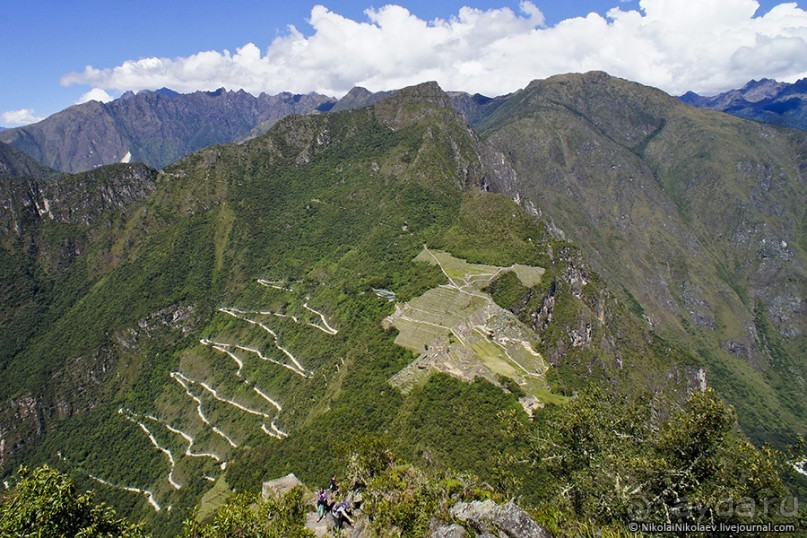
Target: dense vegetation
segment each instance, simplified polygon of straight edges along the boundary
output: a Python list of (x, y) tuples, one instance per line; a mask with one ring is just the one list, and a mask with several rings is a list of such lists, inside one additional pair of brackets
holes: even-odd
[(135, 537), (144, 535), (141, 529), (130, 524), (116, 514), (114, 510), (103, 504), (95, 504), (92, 493), (79, 493), (76, 487), (70, 479), (51, 468), (44, 466), (33, 470), (22, 467), (16, 475), (17, 483), (12, 491), (0, 497), (0, 536), (7, 537), (36, 536), (70, 536), (86, 538), (115, 537)]
[[(711, 391), (697, 392), (662, 420), (650, 401), (626, 401), (624, 397), (596, 390), (583, 393), (566, 405), (549, 409), (535, 424), (524, 421), (517, 413), (501, 412), (501, 420), (508, 425), (498, 433), (508, 446), (483, 474), (459, 473), (438, 464), (439, 454), (414, 465), (395, 455), (387, 438), (359, 437), (346, 448), (344, 459), (330, 467), (341, 479), (340, 499), (360, 491), (360, 511), (353, 515), (364, 517), (363, 527), (368, 535), (425, 537), (437, 522), (445, 525), (458, 522), (449, 510), (458, 502), (514, 498), (557, 537), (599, 533), (618, 535), (632, 522), (724, 525), (782, 523), (804, 527), (804, 515), (799, 516), (798, 502), (787, 489), (781, 477), (792, 473), (783, 454), (771, 449), (757, 449), (738, 433), (735, 413)], [(117, 518), (109, 508), (92, 506), (88, 495), (79, 495), (69, 479), (44, 467), (32, 473), (22, 468), (15, 488), (0, 502), (0, 528), (11, 534), (34, 528), (48, 534), (86, 528), (84, 536), (105, 536), (115, 532), (135, 536), (139, 531)], [(312, 494), (298, 487), (283, 495), (259, 499), (255, 493), (235, 493), (206, 521), (186, 520), (182, 535), (203, 538), (234, 536), (309, 536), (303, 524), (311, 505), (305, 502)], [(484, 482), (476, 476), (489, 476)]]
[(551, 495), (538, 502), (550, 513), (556, 511), (558, 529), (565, 532), (582, 520), (597, 526), (623, 526), (632, 521), (664, 523), (679, 522), (718, 524), (781, 522), (797, 523), (799, 518), (797, 502), (781, 478), (793, 475), (785, 456), (769, 448), (757, 449), (738, 433), (734, 411), (709, 390), (696, 393), (662, 420), (650, 400), (626, 404), (622, 398), (597, 391), (583, 394), (557, 413), (546, 414), (532, 437), (532, 452), (536, 466), (551, 486), (545, 489)]
[(243, 493), (232, 496), (228, 501), (217, 510), (211, 521), (203, 524), (194, 519), (185, 520), (182, 536), (186, 538), (226, 538), (236, 536), (247, 538), (303, 538), (315, 535), (304, 527), (306, 506), (303, 502), (303, 489), (295, 488), (283, 496), (260, 499), (256, 495)]
[[(742, 439), (730, 410), (711, 392), (682, 402), (700, 387), (698, 374), (706, 361), (690, 348), (659, 337), (641, 316), (642, 306), (614, 295), (585, 261), (581, 250), (506, 195), (481, 192), (497, 171), (480, 156), (482, 144), (442, 102), (441, 91), (427, 85), (398, 95), (373, 108), (331, 115), (287, 118), (266, 134), (243, 145), (219, 146), (199, 152), (160, 172), (139, 170), (148, 189), (112, 189), (139, 169), (122, 165), (61, 179), (63, 188), (96, 194), (105, 210), (48, 219), (34, 205), (19, 203), (16, 223), (25, 224), (21, 237), (8, 224), (0, 266), (4, 292), (13, 297), (0, 320), (4, 406), (0, 418), (7, 445), (2, 473), (8, 478), (19, 463), (50, 463), (134, 520), (167, 534), (206, 535), (251, 522), (252, 514), (280, 513), (296, 529), (299, 499), (253, 511), (249, 508), (263, 480), (293, 472), (307, 484), (324, 484), (332, 473), (357, 479), (352, 465), (367, 452), (361, 440), (379, 437), (398, 460), (382, 461), (363, 481), (368, 491), (367, 513), (382, 526), (396, 525), (417, 536), (430, 517), (444, 517), (448, 501), (484, 495), (518, 497), (551, 529), (572, 534), (588, 525), (620, 527), (628, 521), (631, 491), (666, 507), (684, 498), (708, 507), (723, 495), (760, 499), (764, 488), (781, 495), (780, 464)], [(486, 293), (537, 336), (529, 352), (542, 354), (551, 365), (545, 374), (553, 390), (539, 394), (534, 424), (522, 409), (520, 386), (509, 379), (462, 381), (443, 373), (433, 374), (404, 395), (387, 382), (416, 356), (395, 344), (395, 329), (383, 329), (382, 320), (396, 308), (376, 291), (392, 291), (400, 304), (448, 281), (435, 265), (412, 262), (426, 244), (472, 262), (506, 267), (519, 263), (546, 269), (539, 283), (526, 287), (506, 271), (493, 280)], [(242, 494), (203, 526), (182, 523), (194, 513), (213, 514), (232, 488)], [(768, 347), (789, 356), (762, 312), (758, 322)], [(373, 494), (373, 488), (411, 492), (399, 497)]]

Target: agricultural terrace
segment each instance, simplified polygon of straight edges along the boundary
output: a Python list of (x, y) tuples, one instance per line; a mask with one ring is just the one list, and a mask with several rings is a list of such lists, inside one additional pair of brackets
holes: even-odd
[(527, 394), (540, 397), (547, 394), (548, 386), (543, 378), (546, 368), (543, 358), (534, 349), (533, 344), (539, 340), (537, 334), (521, 322), (510, 312), (496, 305), (492, 298), (482, 290), (503, 273), (512, 271), (525, 286), (531, 287), (539, 284), (544, 268), (519, 265), (504, 267), (469, 263), (444, 251), (432, 250), (425, 246), (414, 261), (428, 263), (438, 266), (446, 277), (447, 282), (404, 304), (396, 304), (395, 313), (384, 320), (385, 327), (393, 326), (400, 331), (394, 342), (419, 354), (417, 359), (389, 381), (405, 393), (434, 371), (440, 371), (470, 381), (479, 376), (500, 384), (501, 377), (512, 378)]

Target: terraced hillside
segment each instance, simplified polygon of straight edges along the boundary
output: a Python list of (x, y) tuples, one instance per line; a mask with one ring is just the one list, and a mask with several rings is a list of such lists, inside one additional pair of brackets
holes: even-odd
[[(662, 410), (705, 385), (704, 360), (661, 338), (591, 270), (581, 250), (508, 195), (487, 192), (513, 183), (517, 177), (504, 156), (478, 138), (434, 83), (405, 89), (369, 108), (326, 115), (287, 118), (249, 143), (206, 148), (161, 171), (126, 164), (40, 181), (19, 178), (6, 186), (1, 228), (4, 307), (0, 321), (3, 380), (0, 393), (0, 469), (7, 480), (19, 464), (52, 463), (128, 515), (170, 536), (197, 507), (206, 514), (234, 488), (255, 492), (263, 480), (293, 472), (308, 484), (322, 483), (345, 468), (348, 448), (370, 436), (384, 436), (398, 454), (437, 470), (451, 468), (495, 482), (504, 480), (501, 456), (521, 440), (505, 433), (530, 422), (523, 408), (542, 413), (522, 398), (532, 396), (549, 411), (590, 384), (638, 398), (653, 393), (653, 404)], [(429, 359), (431, 375), (395, 383)], [(470, 368), (456, 377), (447, 374), (458, 364)], [(534, 490), (539, 478), (531, 475), (523, 490)]]
[(391, 379), (393, 385), (406, 393), (434, 372), (443, 372), (470, 382), (479, 376), (497, 384), (502, 377), (515, 381), (520, 389), (533, 396), (547, 393), (549, 386), (543, 377), (547, 370), (544, 360), (532, 347), (541, 338), (526, 326), (511, 312), (499, 306), (482, 290), (501, 274), (512, 271), (523, 285), (531, 288), (539, 283), (545, 269), (520, 264), (504, 267), (468, 263), (441, 251), (432, 251), (427, 246), (414, 260), (439, 266), (448, 281), (401, 305), (396, 303), (396, 312), (384, 320), (385, 326), (393, 326), (400, 332), (395, 340), (396, 344), (418, 353), (418, 358)]
[[(164, 455), (152, 474), (157, 480), (147, 485), (127, 485), (127, 470), (100, 465), (98, 470), (77, 461), (71, 450), (58, 450), (59, 458), (69, 466), (80, 468), (86, 476), (104, 487), (143, 495), (154, 511), (170, 510), (186, 484), (192, 487), (202, 479), (211, 483), (222, 480), (229, 461), (236, 456), (239, 446), (259, 441), (263, 436), (281, 441), (290, 436), (282, 427), (284, 407), (280, 400), (295, 393), (314, 373), (303, 365), (306, 359), (296, 356), (280, 342), (285, 324), (299, 325), (329, 336), (338, 334), (322, 313), (310, 306), (307, 297), (295, 302), (296, 309), (284, 306), (282, 310), (245, 310), (233, 307), (218, 307), (210, 326), (216, 333), (199, 339), (199, 344), (183, 351), (176, 366), (168, 375), (171, 381), (152, 405), (138, 413), (125, 406), (118, 409), (118, 420), (141, 436), (139, 450)], [(292, 283), (280, 283), (259, 279), (254, 285), (265, 292), (250, 295), (251, 300), (265, 299), (270, 306), (295, 297)], [(97, 450), (126, 451), (132, 439), (121, 439), (121, 447), (111, 444)]]
[[(329, 469), (319, 466), (311, 451), (333, 450), (334, 442), (384, 430), (397, 417), (404, 418), (403, 397), (386, 382), (414, 359), (380, 324), (394, 307), (371, 289), (390, 288), (403, 302), (441, 283), (439, 268), (411, 262), (424, 243), (437, 244), (460, 213), (465, 190), (482, 184), (488, 168), (476, 158), (475, 140), (456, 114), (441, 104), (442, 92), (428, 85), (374, 110), (284, 120), (266, 135), (243, 145), (205, 150), (159, 173), (132, 164), (36, 182), (17, 179), (6, 187), (9, 211), (3, 214), (4, 293), (16, 299), (4, 303), (0, 439), (4, 477), (21, 462), (49, 461), (72, 473), (85, 487), (94, 487), (123, 513), (175, 531), (206, 492), (250, 487), (290, 465), (305, 479), (323, 479)], [(492, 385), (497, 403), (478, 419), (491, 421), (502, 406), (519, 405), (513, 396)], [(544, 232), (524, 214), (521, 221), (537, 239)], [(446, 463), (459, 458), (456, 448), (444, 443)], [(539, 253), (538, 248), (511, 260), (524, 264)], [(502, 210), (511, 211), (511, 201), (501, 198)]]

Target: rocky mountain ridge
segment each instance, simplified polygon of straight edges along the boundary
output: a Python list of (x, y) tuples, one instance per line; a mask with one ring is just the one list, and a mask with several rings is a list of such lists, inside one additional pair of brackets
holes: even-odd
[[(255, 97), (243, 91), (229, 91), (222, 88), (213, 92), (197, 92), (183, 95), (167, 88), (154, 91), (127, 92), (109, 103), (93, 101), (71, 107), (32, 125), (1, 130), (0, 141), (23, 152), (37, 163), (62, 172), (75, 173), (114, 163), (141, 162), (155, 168), (161, 168), (192, 152), (207, 146), (230, 142), (244, 142), (263, 134), (286, 115), (335, 112), (370, 106), (390, 95), (395, 91), (372, 92), (357, 86), (340, 99), (315, 94), (295, 95), (286, 92), (272, 96), (265, 94)], [(502, 100), (452, 91), (451, 96), (455, 106), (472, 125), (494, 109)]]
[[(193, 151), (215, 144), (248, 140), (264, 133), (279, 119), (289, 114), (325, 113), (369, 106), (390, 95), (392, 91), (372, 92), (358, 86), (339, 99), (319, 95), (265, 94), (255, 97), (243, 91), (220, 90), (180, 94), (166, 88), (154, 91), (129, 92), (107, 104), (93, 101), (69, 108), (33, 125), (1, 130), (0, 140), (24, 152), (45, 166), (64, 172), (79, 172), (107, 164), (137, 161), (159, 169)], [(804, 81), (788, 84), (765, 79), (750, 82), (743, 88), (707, 98), (690, 92), (680, 97), (682, 101), (695, 106), (715, 109), (746, 118), (805, 130)], [(509, 96), (490, 97), (450, 91), (453, 103), (471, 125), (477, 125)]]
[(679, 97), (681, 101), (697, 107), (714, 109), (744, 118), (807, 131), (807, 78), (793, 83), (783, 83), (768, 79), (762, 79), (758, 81), (753, 80), (740, 89), (731, 90), (714, 96), (701, 96), (691, 91)]
[(181, 94), (168, 90), (129, 92), (108, 103), (93, 101), (71, 107), (32, 125), (4, 130), (0, 136), (0, 140), (26, 153), (41, 163), (63, 172), (82, 172), (104, 165), (123, 162), (141, 162), (156, 168), (161, 168), (194, 151), (208, 146), (234, 141), (243, 137), (253, 128), (262, 122), (273, 121), (290, 114), (307, 114), (322, 108), (327, 109), (336, 99), (317, 94), (299, 95), (288, 93), (254, 96), (244, 91), (221, 90)]
[[(691, 109), (663, 92), (599, 73), (550, 77), (515, 93), (478, 126), (482, 138), (511, 158), (519, 181), (507, 193), (531, 205), (558, 225), (568, 238), (581, 245), (585, 257), (619, 295), (659, 331), (678, 342), (709, 341), (692, 348), (703, 357), (712, 356), (713, 367), (730, 373), (746, 368), (745, 380), (771, 378), (776, 385), (804, 385), (807, 375), (799, 358), (807, 330), (803, 296), (806, 271), (803, 247), (807, 138), (803, 133), (750, 122), (714, 112)], [(780, 396), (790, 413), (803, 417), (805, 411), (794, 394)]]
[(15, 176), (41, 177), (51, 175), (56, 172), (46, 167), (23, 152), (7, 144), (0, 142), (0, 178)]

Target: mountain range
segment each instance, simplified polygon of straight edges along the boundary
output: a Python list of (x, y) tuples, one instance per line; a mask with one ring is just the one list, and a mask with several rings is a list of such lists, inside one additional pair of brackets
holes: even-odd
[[(93, 101), (71, 107), (35, 124), (11, 129), (1, 129), (0, 140), (26, 153), (44, 165), (63, 172), (75, 173), (118, 162), (142, 162), (152, 167), (161, 168), (196, 150), (215, 144), (244, 141), (263, 134), (279, 119), (287, 115), (332, 112), (373, 105), (393, 92), (372, 92), (358, 86), (339, 99), (316, 94), (296, 95), (285, 93), (272, 96), (265, 94), (256, 97), (243, 91), (234, 92), (225, 90), (180, 94), (168, 89), (128, 93), (108, 103)], [(750, 82), (743, 88), (708, 97), (689, 92), (679, 97), (683, 102), (699, 107), (710, 108), (748, 119), (806, 130), (804, 80), (790, 84), (765, 79)], [(458, 92), (449, 92), (454, 105), (473, 126), (496, 108), (509, 96), (489, 97)]]
[[(447, 92), (430, 82), (378, 96), (360, 88), (315, 114), (289, 115), (249, 135), (259, 122), (242, 130), (243, 142), (205, 147), (159, 170), (141, 163), (118, 163), (71, 175), (37, 168), (22, 155), (0, 144), (3, 173), (0, 194), (0, 373), (0, 472), (7, 478), (19, 464), (52, 463), (150, 527), (177, 531), (193, 509), (208, 510), (230, 489), (255, 490), (263, 479), (293, 472), (310, 484), (326, 482), (344, 446), (370, 435), (382, 435), (404, 456), (436, 469), (454, 468), (498, 484), (508, 452), (519, 443), (510, 418), (539, 424), (592, 386), (630, 400), (651, 400), (656, 416), (667, 416), (690, 394), (711, 386), (736, 409), (741, 428), (755, 441), (785, 446), (805, 431), (805, 219), (807, 134), (694, 107), (653, 88), (594, 72), (535, 81), (522, 90), (498, 98)], [(535, 493), (543, 477), (527, 474), (521, 494)], [(180, 99), (159, 93), (142, 95), (142, 101)]]
[[(608, 282), (616, 295), (634, 306), (652, 327), (710, 363), (711, 369), (724, 374), (711, 380), (727, 392), (743, 392), (758, 382), (794, 390), (760, 406), (757, 401), (745, 411), (745, 416), (757, 415), (768, 428), (780, 421), (798, 423), (805, 414), (804, 401), (797, 395), (805, 389), (805, 321), (803, 300), (805, 273), (803, 250), (805, 183), (804, 132), (779, 130), (710, 111), (693, 109), (659, 91), (596, 73), (581, 76), (558, 77), (536, 82), (516, 94), (477, 127), (481, 135), (511, 158), (519, 181), (507, 191), (539, 209), (581, 247), (587, 259)], [(765, 409), (778, 409), (764, 419)]]
[(4, 130), (0, 135), (0, 140), (25, 152), (46, 166), (65, 172), (83, 172), (103, 165), (124, 162), (142, 162), (154, 167), (161, 168), (194, 151), (212, 145), (234, 141), (245, 136), (258, 124), (273, 121), (290, 114), (305, 114), (320, 109), (327, 110), (336, 100), (318, 94), (298, 95), (286, 93), (275, 95), (262, 94), (256, 97), (242, 90), (236, 92), (224, 90), (180, 94), (167, 89), (154, 91), (127, 92), (123, 96), (108, 103), (93, 101), (71, 107), (32, 125)]
[(689, 91), (679, 98), (684, 102), (694, 106), (715, 109), (740, 117), (807, 131), (807, 79), (802, 79), (792, 84), (779, 82), (770, 79), (752, 80), (742, 88), (707, 97)]

